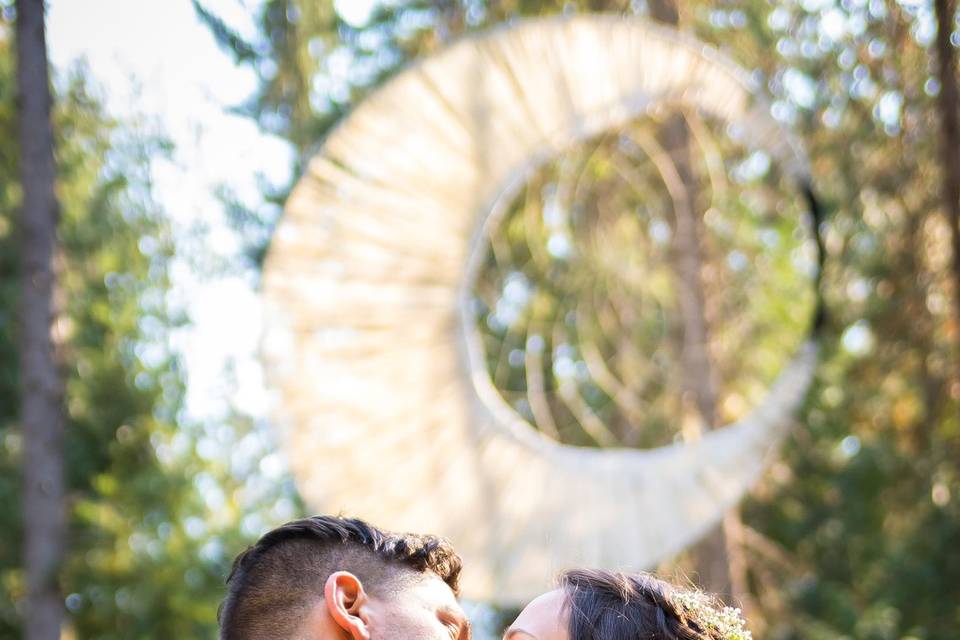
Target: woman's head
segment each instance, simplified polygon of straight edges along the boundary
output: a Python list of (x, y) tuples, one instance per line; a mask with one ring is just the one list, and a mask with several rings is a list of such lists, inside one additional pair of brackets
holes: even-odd
[(737, 610), (718, 606), (707, 596), (698, 592), (677, 589), (665, 582), (645, 574), (626, 574), (595, 570), (575, 570), (561, 575), (559, 588), (535, 599), (520, 614), (505, 636), (506, 640), (670, 640), (749, 640), (750, 636), (744, 629)]

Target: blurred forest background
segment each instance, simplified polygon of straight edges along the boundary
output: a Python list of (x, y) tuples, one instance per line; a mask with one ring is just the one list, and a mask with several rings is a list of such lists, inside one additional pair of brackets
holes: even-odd
[[(949, 17), (940, 48), (960, 49), (958, 18), (946, 2), (871, 0), (722, 0), (683, 2), (677, 17), (680, 28), (719, 48), (748, 70), (772, 97), (775, 116), (793, 127), (809, 149), (816, 186), (827, 210), (824, 287), (829, 313), (823, 359), (815, 385), (777, 462), (741, 508), (731, 547), (751, 623), (764, 637), (780, 639), (946, 640), (960, 635), (960, 297), (952, 244), (960, 202), (945, 206), (944, 185), (949, 183), (942, 125), (944, 83), (958, 83), (957, 71), (942, 76), (937, 61), (938, 10)], [(288, 478), (265, 477), (259, 460), (270, 443), (261, 420), (238, 411), (213, 425), (193, 420), (182, 410), (187, 377), (169, 335), (191, 319), (170, 289), (171, 262), (179, 258), (204, 270), (203, 243), (176, 241), (152, 185), (150, 165), (170, 152), (170, 141), (147, 121), (119, 120), (107, 114), (84, 66), (52, 70), (60, 223), (54, 336), (62, 352), (67, 415), (66, 448), (69, 548), (60, 574), (70, 633), (79, 638), (214, 637), (223, 581), (233, 556), (266, 528), (304, 511)], [(346, 2), (275, 0), (249, 3), (259, 28), (255, 38), (241, 34), (199, 0), (194, 0), (195, 13), (237, 62), (257, 72), (259, 90), (236, 109), (296, 149), (295, 177), (323, 135), (358, 101), (407, 62), (466, 34), (523, 16), (593, 11), (662, 16), (671, 6), (664, 1), (451, 0), (444, 2), (384, 0), (361, 16)], [(18, 425), (17, 302), (19, 289), (16, 100), (13, 2), (0, 0), (0, 502), (4, 544), (0, 548), (0, 638), (20, 635), (24, 592), (19, 476), (23, 442)], [(259, 209), (221, 192), (220, 200), (245, 248), (243, 269), (258, 269), (287, 189), (267, 192)], [(803, 327), (789, 327), (740, 348), (789, 351)], [(751, 299), (750, 309), (774, 323), (785, 300), (770, 295)], [(724, 281), (734, 299), (747, 299), (743, 283)], [(654, 445), (670, 434), (654, 433), (626, 443)], [(681, 557), (667, 570), (695, 566)], [(662, 422), (669, 423), (670, 405), (664, 404)], [(802, 287), (786, 295), (803, 300)]]

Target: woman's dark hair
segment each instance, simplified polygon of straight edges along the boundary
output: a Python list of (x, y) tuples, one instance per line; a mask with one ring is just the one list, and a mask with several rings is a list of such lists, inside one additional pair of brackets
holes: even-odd
[(561, 587), (566, 593), (569, 612), (569, 633), (572, 640), (750, 640), (749, 632), (743, 631), (737, 611), (719, 605), (712, 599), (698, 592), (682, 590), (652, 576), (644, 574), (627, 574), (595, 570), (575, 570), (562, 574), (559, 581)]

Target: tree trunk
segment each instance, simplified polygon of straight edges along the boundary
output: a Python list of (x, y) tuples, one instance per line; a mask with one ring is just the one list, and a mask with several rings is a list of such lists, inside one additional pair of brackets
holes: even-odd
[[(710, 430), (716, 426), (718, 391), (714, 370), (709, 352), (709, 329), (706, 318), (705, 301), (702, 278), (703, 260), (701, 244), (702, 220), (695, 208), (697, 186), (689, 155), (689, 134), (684, 117), (677, 115), (665, 124), (661, 133), (664, 146), (669, 152), (686, 191), (685, 206), (676, 206), (673, 250), (678, 304), (682, 323), (681, 367), (682, 373), (685, 414), (692, 413), (699, 417), (701, 424)], [(698, 585), (704, 589), (718, 595), (726, 601), (732, 601), (743, 596), (735, 587), (728, 550), (729, 546), (723, 522), (709, 532), (692, 550)]]
[(936, 57), (938, 61), (938, 71), (941, 88), (938, 103), (940, 109), (944, 179), (943, 184), (943, 193), (945, 212), (951, 228), (955, 314), (955, 321), (960, 327), (960, 121), (960, 100), (958, 90), (955, 49), (951, 41), (954, 22), (954, 6), (951, 0), (935, 0), (935, 7), (937, 18)]
[(42, 0), (16, 0), (16, 32), (20, 166), (23, 194), (21, 228), (21, 285), (20, 352), (21, 400), (20, 417), (23, 430), (23, 484), (24, 564), (26, 577), (25, 636), (27, 640), (59, 640), (64, 611), (58, 580), (65, 544), (64, 480), (62, 443), (64, 427), (63, 393), (52, 335), (54, 316), (53, 310), (54, 256), (58, 210), (54, 187), (53, 135), (50, 117), (51, 101), (45, 40), (44, 7)]
[[(689, 154), (689, 132), (685, 119), (679, 114), (665, 124), (661, 132), (662, 142), (672, 158), (686, 193), (686, 206), (675, 206), (674, 257), (674, 270), (677, 277), (677, 292), (683, 330), (681, 357), (684, 400), (708, 428), (715, 428), (718, 387), (709, 352), (709, 329), (706, 317), (702, 276), (703, 260), (700, 239), (702, 220), (695, 208), (697, 187)], [(700, 587), (719, 596), (724, 600), (746, 606), (745, 569), (742, 562), (731, 562), (740, 557), (728, 534), (739, 530), (739, 515), (732, 511), (691, 550), (697, 582)], [(648, 5), (655, 20), (674, 26), (679, 26), (679, 9), (675, 0), (651, 0)]]

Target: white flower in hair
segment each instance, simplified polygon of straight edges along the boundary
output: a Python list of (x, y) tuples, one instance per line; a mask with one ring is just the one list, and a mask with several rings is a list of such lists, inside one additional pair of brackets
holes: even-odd
[(748, 631), (740, 609), (727, 606), (720, 608), (715, 607), (712, 600), (707, 594), (695, 591), (678, 591), (671, 594), (671, 599), (683, 612), (695, 617), (698, 623), (707, 626), (709, 630), (718, 632), (724, 640), (752, 640), (752, 633)]

